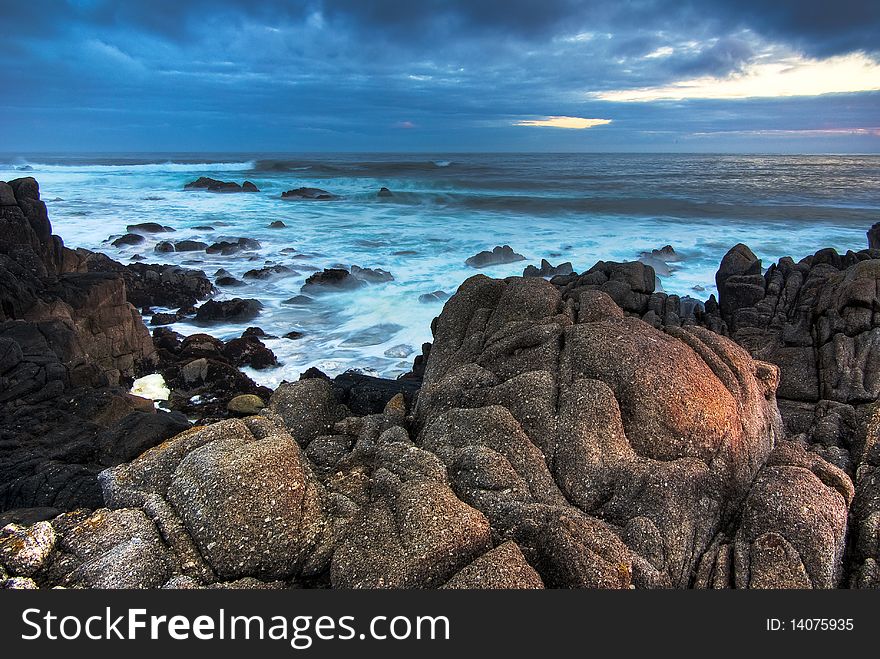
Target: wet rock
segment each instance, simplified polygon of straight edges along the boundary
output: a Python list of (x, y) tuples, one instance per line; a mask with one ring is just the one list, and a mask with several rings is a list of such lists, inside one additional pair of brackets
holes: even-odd
[(193, 240), (182, 240), (184, 241), (179, 241), (174, 244), (175, 250), (179, 252), (194, 251), (205, 251), (208, 247), (207, 243)]
[(259, 191), (253, 183), (246, 181), (241, 185), (235, 182), (226, 182), (207, 177), (202, 177), (185, 185), (184, 190), (205, 190), (213, 192), (257, 192)]
[(553, 267), (546, 259), (542, 259), (540, 268), (530, 265), (525, 268), (523, 272), (523, 277), (552, 277), (558, 275), (569, 275), (573, 273), (573, 266), (569, 261)]
[(389, 198), (394, 196), (392, 192), (386, 187), (381, 187), (377, 193), (377, 197), (382, 198)]
[(126, 228), (129, 233), (140, 233), (149, 234), (170, 232), (174, 232), (176, 230), (169, 226), (164, 226), (158, 223), (152, 222), (145, 222), (126, 226)]
[(301, 288), (302, 293), (318, 294), (324, 292), (351, 290), (359, 288), (365, 285), (363, 281), (353, 276), (346, 270), (339, 268), (329, 268), (311, 275), (307, 278), (305, 283)]
[(243, 276), (245, 279), (264, 280), (283, 275), (290, 276), (297, 276), (300, 274), (288, 266), (280, 265), (273, 265), (257, 269), (253, 269), (245, 272)]
[(213, 231), (216, 229), (212, 226), (208, 225), (199, 225), (192, 227), (193, 230), (200, 231)]
[(497, 246), (491, 251), (483, 251), (467, 259), (464, 263), (468, 266), (476, 268), (481, 268), (496, 265), (510, 263), (525, 260), (524, 256), (515, 252), (508, 244), (503, 246)]
[(243, 251), (252, 251), (261, 249), (261, 244), (256, 240), (242, 237), (234, 240), (225, 240), (217, 242), (207, 247), (205, 251), (209, 254), (233, 255)]
[(248, 285), (247, 283), (232, 276), (221, 276), (216, 279), (215, 282), (217, 285), (225, 288), (235, 288)]
[(300, 187), (282, 193), (281, 197), (284, 199), (299, 200), (327, 200), (336, 199), (335, 195), (321, 189), (308, 187)]
[(305, 332), (295, 331), (296, 330), (283, 334), (283, 338), (290, 340), (299, 340), (305, 336)]
[(134, 233), (128, 233), (112, 241), (112, 246), (119, 247), (135, 245), (143, 243), (145, 239), (142, 235)]
[(276, 229), (280, 229), (287, 228), (287, 226), (283, 221), (277, 220), (270, 223), (268, 228)]
[(263, 307), (262, 303), (255, 299), (232, 298), (234, 299), (221, 301), (209, 300), (197, 308), (196, 321), (202, 323), (225, 322), (243, 322), (255, 318)]
[(278, 365), (277, 359), (273, 352), (269, 349), (257, 337), (249, 336), (231, 340), (225, 343), (222, 354), (230, 363), (236, 366), (248, 366), (258, 370), (274, 367)]
[(158, 253), (170, 253), (176, 251), (174, 243), (170, 241), (161, 241), (155, 246), (154, 251)]

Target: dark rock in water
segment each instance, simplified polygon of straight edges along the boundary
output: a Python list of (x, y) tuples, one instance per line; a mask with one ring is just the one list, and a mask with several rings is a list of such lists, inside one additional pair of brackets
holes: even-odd
[(330, 200), (335, 198), (336, 196), (322, 189), (307, 187), (300, 187), (300, 188), (289, 190), (282, 193), (281, 197), (285, 199), (302, 200)]
[(236, 366), (249, 366), (255, 369), (260, 370), (273, 367), (278, 365), (277, 359), (273, 352), (266, 347), (257, 337), (249, 336), (227, 341), (223, 349), (223, 356), (231, 363)]
[(260, 338), (265, 337), (269, 337), (262, 328), (254, 326), (255, 327), (249, 327), (244, 330), (241, 336), (242, 338), (253, 337)]
[(279, 275), (296, 276), (300, 274), (289, 267), (282, 265), (275, 265), (257, 269), (253, 269), (244, 273), (243, 277), (247, 279), (266, 280)]
[(351, 290), (359, 288), (366, 285), (363, 281), (354, 277), (346, 270), (338, 268), (330, 268), (314, 274), (308, 277), (305, 283), (301, 288), (301, 293), (318, 293), (332, 291)]
[(213, 231), (215, 230), (213, 226), (207, 225), (200, 225), (192, 227), (193, 230), (202, 231)]
[(467, 259), (464, 263), (468, 266), (476, 268), (481, 268), (496, 265), (510, 263), (525, 260), (524, 256), (515, 252), (508, 244), (503, 246), (497, 246), (491, 251), (483, 251)]
[(351, 275), (360, 280), (369, 283), (383, 283), (393, 281), (394, 279), (390, 272), (380, 269), (363, 268), (356, 265), (351, 265)]
[(392, 192), (386, 187), (381, 187), (377, 194), (378, 197), (383, 198), (393, 197), (394, 196)]
[(116, 247), (128, 246), (140, 244), (144, 242), (145, 238), (141, 235), (133, 233), (128, 233), (112, 241), (112, 245)]
[(219, 253), (222, 255), (232, 255), (242, 251), (259, 250), (263, 246), (256, 240), (242, 237), (232, 241), (220, 241), (206, 248), (206, 253), (211, 254)]
[(200, 178), (185, 185), (184, 189), (188, 190), (201, 189), (213, 192), (259, 192), (258, 188), (249, 181), (245, 181), (243, 185), (233, 182), (227, 182), (221, 181), (207, 177), (200, 177)]
[(297, 340), (305, 336), (305, 333), (298, 331), (292, 331), (283, 335), (283, 338), (291, 340)]
[(226, 288), (231, 288), (245, 286), (247, 285), (247, 283), (232, 276), (224, 276), (216, 278), (215, 282), (217, 285)]
[(298, 295), (285, 300), (283, 304), (298, 306), (307, 305), (314, 303), (314, 299), (305, 295)]
[(205, 251), (208, 247), (207, 243), (191, 240), (183, 240), (175, 243), (175, 247), (177, 252), (196, 251)]
[(176, 251), (175, 245), (170, 241), (162, 241), (157, 243), (154, 249), (158, 253), (170, 253)]
[(139, 254), (135, 254), (130, 257), (130, 260), (135, 261), (145, 261), (146, 259), (145, 257)]
[(659, 249), (653, 249), (649, 252), (641, 252), (640, 257), (648, 257), (661, 260), (667, 263), (679, 262), (683, 260), (682, 255), (678, 254), (671, 245), (666, 245)]
[(23, 166), (19, 166), (15, 167), (16, 171), (33, 171), (33, 167), (29, 165), (21, 165)]
[(879, 222), (872, 225), (872, 226), (867, 233), (869, 249), (875, 249), (880, 250), (880, 222)]
[(442, 290), (438, 290), (430, 293), (422, 294), (418, 298), (420, 303), (431, 303), (444, 301), (450, 297), (449, 294)]
[(277, 220), (275, 221), (274, 221), (269, 224), (269, 228), (275, 229), (279, 229), (286, 228), (287, 226), (283, 221)]
[(232, 298), (234, 299), (221, 301), (209, 300), (197, 308), (196, 321), (201, 323), (224, 322), (240, 322), (252, 319), (258, 315), (263, 306), (259, 300), (252, 299)]
[(175, 313), (158, 313), (152, 315), (150, 322), (151, 325), (158, 326), (169, 325), (180, 321), (180, 317)]
[(558, 275), (569, 275), (573, 274), (573, 266), (569, 261), (553, 267), (546, 259), (542, 259), (540, 269), (532, 265), (527, 266), (524, 270), (523, 277), (552, 277)]
[(146, 222), (137, 224), (129, 225), (126, 227), (128, 232), (133, 233), (143, 233), (150, 234), (154, 233), (173, 232), (176, 230), (169, 226), (164, 226), (158, 223), (152, 222)]

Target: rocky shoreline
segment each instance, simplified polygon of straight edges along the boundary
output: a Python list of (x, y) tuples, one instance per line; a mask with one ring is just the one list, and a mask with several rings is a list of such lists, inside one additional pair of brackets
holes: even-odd
[[(544, 262), (525, 276), (497, 280), (478, 274), (463, 283), (432, 324), (434, 339), (402, 380), (383, 380), (350, 373), (331, 379), (315, 370), (270, 392), (238, 369), (274, 363), (257, 327), (226, 343), (203, 333), (184, 338), (157, 323), (151, 335), (138, 309), (176, 308), (183, 317), (250, 313), (247, 300), (206, 303), (214, 288), (204, 272), (144, 263), (123, 265), (99, 253), (68, 249), (52, 230), (34, 178), (0, 183), (0, 514), (0, 578), (4, 588), (217, 588), (358, 587), (423, 588), (823, 588), (880, 587), (880, 226), (871, 227), (868, 249), (841, 255), (827, 248), (799, 262), (784, 258), (766, 270), (746, 245), (735, 245), (722, 260), (716, 279), (719, 296), (702, 303), (657, 291), (654, 261), (672, 258), (666, 247), (631, 263), (600, 262), (582, 274)], [(159, 372), (171, 389), (168, 412), (128, 392), (132, 379)], [(314, 275), (313, 286), (359, 286), (391, 274), (367, 268)], [(507, 245), (485, 253), (475, 268), (494, 258), (520, 259)]]

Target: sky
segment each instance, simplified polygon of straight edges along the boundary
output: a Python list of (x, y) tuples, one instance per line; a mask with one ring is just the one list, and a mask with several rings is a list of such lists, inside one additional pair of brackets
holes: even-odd
[(115, 2), (107, 0), (0, 0), (2, 95), (0, 99), (0, 152), (117, 152), (616, 151), (880, 153), (880, 3), (876, 0), (507, 0), (495, 2), (475, 0), (162, 0)]

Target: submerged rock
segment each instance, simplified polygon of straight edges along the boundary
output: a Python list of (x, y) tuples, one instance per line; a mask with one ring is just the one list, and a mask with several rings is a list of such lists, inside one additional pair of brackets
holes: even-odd
[(362, 281), (369, 283), (384, 283), (394, 281), (394, 278), (391, 273), (378, 268), (374, 269), (361, 267), (353, 264), (350, 271), (352, 276)]
[(389, 198), (394, 196), (392, 192), (386, 187), (381, 187), (377, 193), (377, 197), (382, 198)]
[(253, 319), (258, 315), (263, 306), (259, 300), (251, 299), (234, 298), (229, 300), (209, 300), (198, 307), (196, 314), (196, 322), (206, 323), (221, 322), (241, 322)]
[(442, 290), (438, 290), (430, 293), (422, 294), (418, 298), (420, 303), (429, 304), (429, 303), (440, 302), (447, 300), (450, 296), (449, 294)]
[(308, 187), (302, 187), (290, 190), (289, 190), (281, 194), (282, 199), (303, 200), (327, 200), (336, 199), (335, 195), (321, 189)]
[(135, 233), (128, 233), (112, 241), (112, 246), (119, 247), (135, 245), (143, 243), (145, 239), (142, 235)]

